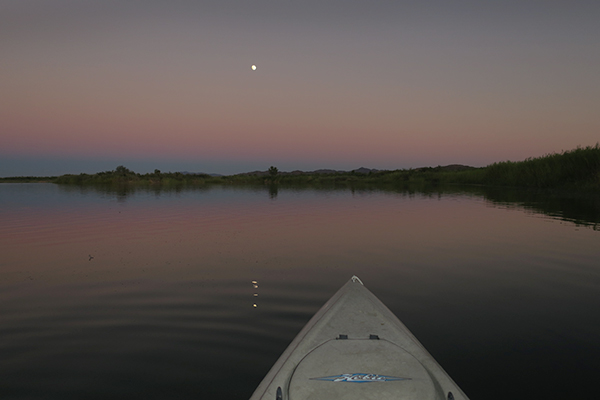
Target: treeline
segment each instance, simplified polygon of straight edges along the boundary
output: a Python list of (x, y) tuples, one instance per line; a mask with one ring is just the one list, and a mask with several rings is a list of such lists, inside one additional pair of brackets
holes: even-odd
[(271, 167), (268, 171), (226, 176), (213, 176), (206, 174), (166, 173), (156, 170), (152, 173), (138, 174), (121, 165), (113, 171), (100, 172), (95, 174), (63, 175), (59, 177), (37, 178), (33, 177), (19, 178), (1, 178), (4, 182), (43, 181), (65, 184), (87, 185), (91, 184), (120, 185), (176, 186), (221, 184), (232, 185), (274, 185), (291, 186), (302, 185), (325, 186), (382, 185), (413, 185), (466, 184), (572, 190), (592, 192), (600, 192), (600, 144), (580, 148), (547, 155), (518, 162), (505, 161), (492, 164), (486, 167), (478, 168), (459, 166), (433, 167), (410, 169), (362, 172), (357, 171), (324, 173), (280, 173), (276, 167)]

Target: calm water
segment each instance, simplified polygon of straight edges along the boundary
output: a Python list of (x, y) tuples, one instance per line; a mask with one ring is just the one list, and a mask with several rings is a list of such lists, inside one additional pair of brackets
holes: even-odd
[(234, 189), (217, 187), (205, 190), (119, 192), (38, 184), (0, 184), (0, 399), (143, 399), (185, 398), (246, 399), (295, 335), (329, 297), (355, 273), (412, 331), (472, 399), (555, 399), (596, 397), (600, 360), (600, 199), (505, 190), (463, 189), (427, 192), (363, 190)]

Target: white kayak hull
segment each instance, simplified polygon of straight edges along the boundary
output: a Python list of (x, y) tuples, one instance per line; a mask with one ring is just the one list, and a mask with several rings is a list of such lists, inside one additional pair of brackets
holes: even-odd
[(460, 400), (468, 398), (409, 330), (388, 308), (367, 289), (357, 277), (353, 277), (318, 311), (290, 344), (255, 391), (250, 400), (331, 400), (340, 399), (355, 400), (419, 399)]

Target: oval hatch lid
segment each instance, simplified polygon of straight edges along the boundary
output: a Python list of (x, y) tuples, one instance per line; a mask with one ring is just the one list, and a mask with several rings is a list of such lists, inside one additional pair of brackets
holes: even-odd
[(302, 359), (292, 375), (288, 391), (290, 400), (327, 400), (336, 399), (359, 400), (375, 399), (379, 400), (394, 399), (444, 399), (443, 394), (423, 365), (409, 353), (400, 347), (386, 340), (349, 339), (347, 340), (330, 340), (319, 346)]

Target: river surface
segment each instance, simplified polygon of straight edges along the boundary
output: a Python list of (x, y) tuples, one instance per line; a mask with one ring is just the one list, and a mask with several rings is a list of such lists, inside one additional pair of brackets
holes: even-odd
[(597, 398), (600, 367), (600, 199), (504, 189), (460, 188), (427, 190), (239, 188), (220, 187), (180, 190), (119, 190), (39, 184), (0, 184), (0, 399), (247, 399), (304, 323), (353, 275), (357, 275), (411, 330), (471, 399), (554, 399)]

